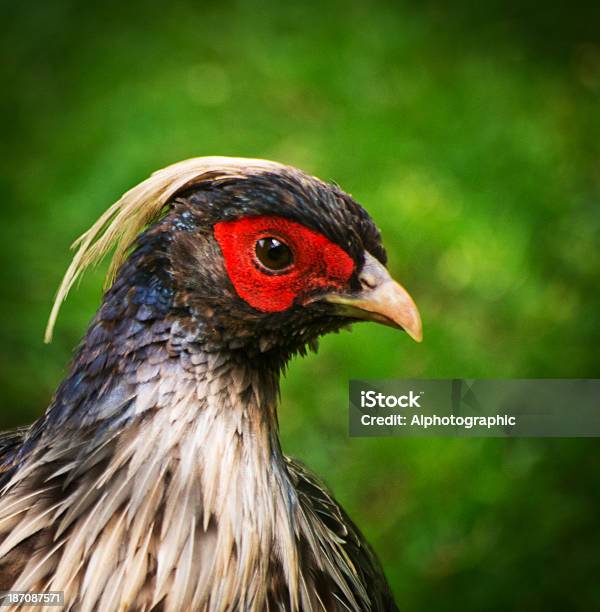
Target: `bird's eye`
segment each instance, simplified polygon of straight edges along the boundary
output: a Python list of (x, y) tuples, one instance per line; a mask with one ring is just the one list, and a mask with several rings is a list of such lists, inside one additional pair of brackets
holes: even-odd
[(284, 242), (274, 237), (265, 237), (260, 239), (256, 242), (255, 249), (256, 256), (261, 265), (271, 271), (280, 271), (289, 267), (293, 261), (292, 251)]

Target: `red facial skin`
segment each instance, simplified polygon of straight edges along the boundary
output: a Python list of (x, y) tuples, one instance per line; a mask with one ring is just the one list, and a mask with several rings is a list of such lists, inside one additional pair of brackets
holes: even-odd
[[(227, 272), (237, 294), (255, 309), (264, 312), (281, 312), (291, 307), (295, 299), (316, 290), (339, 289), (344, 287), (354, 271), (354, 261), (342, 248), (322, 235), (296, 222), (277, 216), (257, 216), (214, 224), (214, 234), (223, 254)], [(271, 236), (283, 242), (291, 249), (293, 260), (289, 268), (276, 272), (268, 272), (257, 260), (255, 252), (257, 240)]]

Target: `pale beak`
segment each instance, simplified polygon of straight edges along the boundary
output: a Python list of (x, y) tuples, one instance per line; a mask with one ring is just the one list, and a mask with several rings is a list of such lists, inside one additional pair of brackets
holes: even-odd
[(422, 342), (422, 324), (418, 309), (408, 292), (398, 283), (392, 279), (386, 268), (369, 253), (365, 253), (365, 262), (359, 277), (362, 288), (358, 293), (346, 294), (331, 293), (321, 297), (321, 300), (335, 304), (339, 306), (338, 311), (342, 315), (357, 319), (377, 322), (397, 328), (401, 328), (412, 338), (418, 342)]

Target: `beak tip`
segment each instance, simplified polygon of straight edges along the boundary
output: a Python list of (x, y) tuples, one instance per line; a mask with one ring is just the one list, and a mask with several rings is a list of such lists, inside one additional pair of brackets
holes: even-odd
[(423, 341), (423, 335), (422, 324), (420, 318), (415, 321), (413, 321), (411, 325), (403, 328), (406, 332), (415, 342), (420, 343)]
[(422, 343), (423, 339), (423, 336), (422, 331), (417, 332), (419, 333), (409, 334), (414, 341), (418, 343)]

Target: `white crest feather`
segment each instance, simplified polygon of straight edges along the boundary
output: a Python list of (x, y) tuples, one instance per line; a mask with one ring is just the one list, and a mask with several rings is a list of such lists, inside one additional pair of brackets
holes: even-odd
[(115, 251), (107, 274), (106, 285), (110, 286), (118, 269), (125, 259), (129, 248), (139, 233), (149, 224), (158, 218), (165, 206), (177, 193), (203, 181), (234, 177), (244, 178), (256, 172), (280, 170), (285, 167), (275, 162), (260, 159), (220, 157), (193, 158), (179, 162), (157, 171), (144, 181), (128, 191), (97, 220), (92, 227), (76, 240), (72, 246), (77, 251), (61, 283), (50, 315), (45, 334), (45, 343), (50, 342), (60, 308), (73, 285), (87, 268), (100, 262), (110, 249), (114, 247)]

